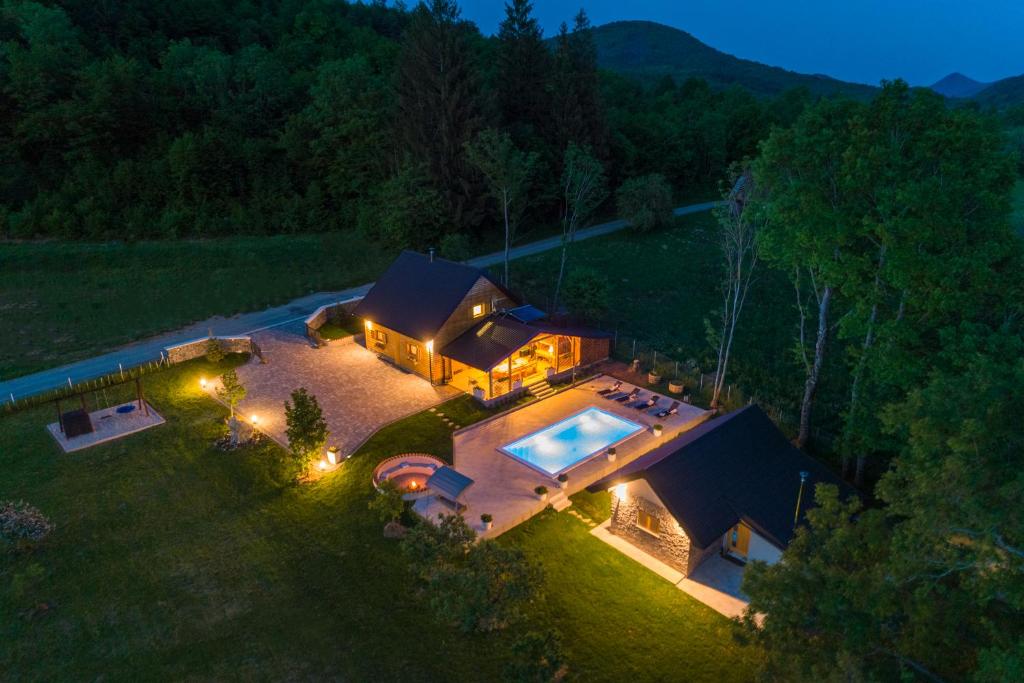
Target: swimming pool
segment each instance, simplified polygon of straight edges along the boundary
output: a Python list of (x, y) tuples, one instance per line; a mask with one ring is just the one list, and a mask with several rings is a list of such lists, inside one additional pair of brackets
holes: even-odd
[(601, 451), (617, 444), (643, 430), (642, 425), (595, 407), (591, 407), (502, 447), (503, 452), (548, 475), (556, 476), (567, 471)]

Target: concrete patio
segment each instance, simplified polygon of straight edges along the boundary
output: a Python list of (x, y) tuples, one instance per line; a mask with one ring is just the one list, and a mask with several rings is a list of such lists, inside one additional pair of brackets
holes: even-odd
[[(565, 498), (684, 431), (696, 426), (706, 418), (708, 412), (688, 404), (680, 404), (677, 416), (658, 418), (605, 399), (596, 392), (611, 385), (615, 378), (600, 376), (548, 398), (454, 432), (454, 466), (460, 472), (473, 479), (474, 483), (460, 496), (460, 503), (467, 505), (463, 516), (481, 537), (494, 537), (512, 528), (540, 512), (550, 503), (559, 508), (568, 502)], [(570, 471), (566, 489), (560, 490), (557, 480), (500, 451), (502, 446), (591, 406), (597, 407), (643, 425), (648, 428), (617, 446), (617, 459), (611, 463), (600, 453)], [(452, 513), (451, 509), (435, 500), (421, 499), (415, 508), (426, 517)], [(538, 485), (549, 489), (549, 500), (541, 501), (533, 491)], [(485, 531), (479, 517), (485, 513), (493, 515), (493, 527)], [(664, 431), (661, 437), (656, 437), (650, 428), (657, 423), (663, 424)], [(650, 392), (642, 392), (640, 398), (650, 397)], [(664, 398), (661, 405), (669, 405)]]
[[(66, 454), (111, 441), (163, 424), (165, 420), (158, 414), (148, 402), (143, 402), (144, 406), (140, 408), (138, 401), (131, 401), (90, 412), (89, 417), (94, 429), (92, 432), (69, 438), (62, 432), (60, 424), (56, 422), (47, 425), (47, 429)], [(130, 412), (118, 412), (118, 408), (131, 407)]]
[(285, 434), (284, 403), (295, 389), (303, 387), (318, 398), (330, 431), (329, 445), (337, 445), (343, 454), (351, 454), (371, 435), (386, 424), (436, 405), (461, 393), (450, 387), (435, 387), (421, 378), (404, 372), (382, 361), (351, 337), (333, 341), (323, 348), (313, 348), (300, 325), (292, 325), (259, 332), (252, 337), (259, 345), (267, 362), (263, 364), (256, 358), (238, 369), (237, 374), (248, 393), (237, 409), (246, 421), (254, 414), (258, 416), (258, 428), (283, 445), (288, 442)]

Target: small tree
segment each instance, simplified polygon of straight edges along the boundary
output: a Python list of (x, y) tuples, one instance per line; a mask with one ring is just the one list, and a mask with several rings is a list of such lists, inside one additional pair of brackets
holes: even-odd
[(12, 544), (41, 541), (53, 530), (54, 526), (44, 514), (33, 506), (23, 501), (2, 501), (0, 505), (0, 539)]
[(542, 632), (528, 632), (518, 639), (512, 646), (514, 657), (506, 670), (506, 679), (518, 683), (548, 683), (563, 673), (565, 666), (565, 655), (562, 647), (560, 634), (552, 628)]
[(405, 504), (400, 490), (393, 480), (385, 479), (378, 484), (379, 493), (371, 499), (368, 505), (369, 509), (375, 511), (384, 523), (390, 523), (398, 520), (404, 510)]
[(620, 186), (616, 194), (617, 208), (620, 217), (628, 221), (636, 231), (645, 232), (670, 225), (673, 217), (672, 196), (672, 189), (666, 178), (658, 173), (628, 179)]
[(574, 242), (577, 229), (588, 220), (607, 195), (605, 175), (601, 163), (586, 150), (572, 143), (565, 153), (562, 180), (563, 200), (562, 217), (561, 252), (560, 263), (552, 305), (553, 312), (557, 312), (568, 255), (569, 246)]
[(719, 246), (725, 267), (721, 285), (722, 303), (720, 328), (715, 334), (717, 345), (717, 363), (712, 392), (711, 406), (717, 406), (724, 386), (735, 332), (760, 255), (760, 226), (762, 221), (754, 195), (753, 180), (749, 172), (733, 174), (732, 183), (723, 203), (715, 211), (719, 226)]
[(327, 425), (317, 399), (304, 388), (299, 388), (291, 393), (291, 401), (285, 401), (286, 434), (291, 452), (303, 472), (317, 454), (323, 451), (329, 436)]
[(223, 401), (228, 404), (230, 411), (230, 417), (234, 419), (235, 408), (240, 401), (244, 399), (247, 394), (246, 388), (240, 382), (234, 369), (225, 372), (221, 378), (221, 385), (216, 392), (218, 397)]
[(519, 220), (527, 207), (529, 185), (538, 160), (537, 153), (526, 153), (517, 148), (508, 133), (487, 128), (479, 134), (473, 142), (466, 145), (466, 151), (470, 162), (478, 168), (487, 180), (491, 195), (498, 202), (503, 215), (504, 233), (504, 273), (503, 284), (509, 286), (509, 272), (510, 252)]
[(207, 341), (205, 348), (205, 357), (208, 362), (216, 364), (221, 362), (225, 356), (220, 340), (211, 336)]
[(600, 319), (608, 309), (611, 290), (607, 278), (602, 276), (592, 268), (581, 267), (572, 269), (566, 279), (564, 297), (565, 304), (568, 310), (575, 315), (590, 319)]

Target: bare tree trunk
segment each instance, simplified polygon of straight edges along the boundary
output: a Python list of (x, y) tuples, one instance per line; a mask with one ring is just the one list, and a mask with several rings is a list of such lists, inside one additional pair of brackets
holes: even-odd
[(569, 241), (563, 236), (559, 271), (553, 298), (551, 314), (557, 314), (559, 302), (560, 290), (564, 274), (567, 258)]
[(503, 207), (505, 231), (504, 266), (504, 284), (507, 288), (510, 283), (510, 250), (512, 238), (510, 226), (509, 213), (509, 201), (507, 188), (502, 190), (503, 198)]
[[(885, 262), (886, 246), (882, 245), (879, 252), (878, 266), (874, 280), (873, 301), (860, 357), (858, 361), (852, 378), (850, 404), (842, 453), (842, 475), (845, 479), (849, 473), (850, 458), (853, 445), (853, 436), (856, 432), (858, 417), (861, 382), (867, 362), (867, 358), (874, 341), (874, 332), (878, 311), (878, 304), (877, 300), (881, 284), (881, 272)], [(858, 453), (858, 461), (863, 459), (864, 453)]]
[(818, 298), (818, 315), (817, 336), (815, 345), (813, 361), (810, 366), (807, 376), (801, 405), (799, 430), (796, 445), (800, 448), (804, 448), (809, 439), (812, 408), (815, 395), (819, 381), (825, 353), (828, 330), (828, 317), (832, 291), (832, 286), (825, 286)]

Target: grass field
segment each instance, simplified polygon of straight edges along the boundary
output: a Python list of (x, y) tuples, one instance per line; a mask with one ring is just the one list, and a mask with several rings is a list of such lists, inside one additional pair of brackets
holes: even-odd
[[(283, 482), (276, 445), (268, 444), (225, 454), (211, 447), (225, 410), (199, 393), (197, 377), (215, 372), (201, 360), (146, 377), (146, 394), (168, 424), (73, 455), (63, 455), (42, 428), (53, 417), (45, 407), (0, 418), (0, 499), (26, 499), (47, 513), (58, 527), (39, 549), (24, 555), (0, 553), (0, 671), (13, 680), (283, 679), (500, 681), (516, 632), (466, 637), (436, 622), (410, 585), (409, 573), (394, 541), (383, 539), (379, 521), (367, 508), (372, 467), (381, 459), (401, 451), (427, 451), (451, 457), (451, 432), (434, 414), (420, 413), (381, 430), (339, 471), (314, 484), (295, 486)], [(567, 515), (548, 512), (507, 534), (502, 541), (520, 546), (547, 571), (543, 599), (529, 609), (531, 622), (517, 629), (553, 624), (563, 632), (573, 680), (750, 680), (757, 655), (732, 643), (729, 622), (590, 536), (585, 526)], [(463, 425), (489, 414), (466, 397), (447, 404), (444, 410)], [(608, 503), (600, 496), (583, 495), (580, 508), (597, 516)]]
[(211, 317), (265, 308), (316, 291), (328, 291), (372, 281), (393, 257), (354, 235), (329, 234), (321, 235), (228, 238), (215, 240), (124, 244), (44, 243), (0, 245), (0, 312), (4, 328), (0, 338), (0, 380), (102, 353), (125, 343)]

